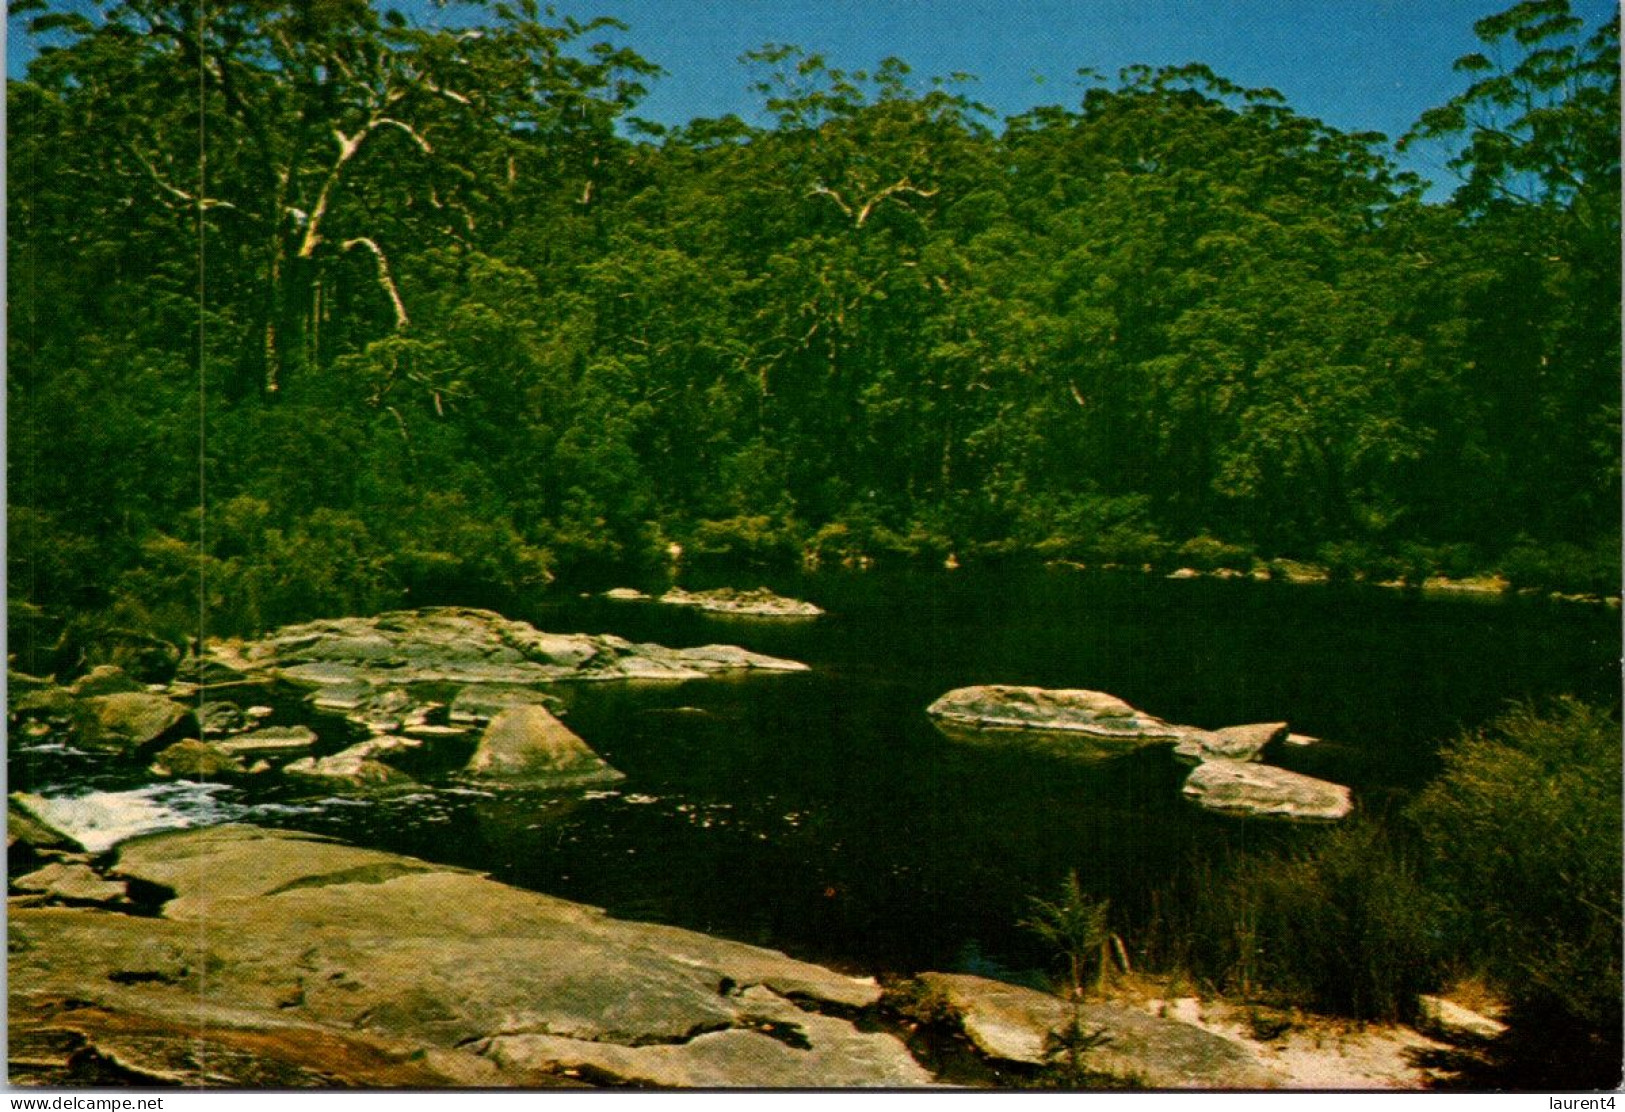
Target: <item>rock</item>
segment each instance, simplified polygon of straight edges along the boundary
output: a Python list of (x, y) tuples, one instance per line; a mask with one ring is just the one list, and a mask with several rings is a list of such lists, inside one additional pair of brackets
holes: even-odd
[(1202, 574), (1197, 569), (1186, 567), (1182, 567), (1170, 573), (1165, 577), (1169, 579), (1182, 580), (1199, 578)]
[[(924, 1084), (929, 1081), (899, 1040), (844, 1017), (879, 1002), (878, 986), (766, 950), (657, 924), (618, 921), (591, 907), (509, 887), (477, 874), (289, 832), (228, 826), (145, 836), (119, 846), (115, 874), (173, 894), (154, 918), (67, 908), (10, 908), (9, 982), (13, 1047), (21, 1015), (28, 1031), (42, 1030), (34, 1009), (47, 1011), (52, 1025), (119, 1017), (142, 1023), (144, 1049), (166, 1033), (178, 1044), (201, 1025), (236, 1049), (220, 1066), (227, 1078), (272, 1069), (291, 1055), (318, 1076), (387, 1078), (407, 1074), (356, 1074), (358, 1063), (420, 1068), (414, 1086), (530, 1086), (574, 1068), (589, 1081), (648, 1085), (704, 1079), (707, 1085), (756, 1088)], [(53, 1003), (74, 999), (71, 1014)], [(205, 969), (209, 993), (197, 992)], [(97, 1040), (119, 1033), (103, 1026)]]
[(226, 735), (243, 729), (248, 721), (240, 707), (233, 703), (212, 701), (204, 701), (197, 713), (200, 731), (205, 737)]
[(1201, 764), (1190, 773), (1183, 787), (1184, 794), (1205, 808), (1222, 813), (1246, 816), (1272, 816), (1296, 819), (1332, 821), (1346, 817), (1352, 809), (1351, 793), (1347, 787), (1270, 766), (1216, 758)]
[(321, 781), (327, 788), (366, 792), (393, 791), (415, 787), (415, 782), (404, 773), (376, 759), (368, 741), (325, 757), (305, 757), (284, 765), (282, 771), (286, 774)]
[(195, 739), (187, 739), (171, 745), (159, 752), (149, 770), (155, 775), (166, 778), (207, 778), (245, 773), (246, 769), (238, 757), (215, 746)]
[(68, 689), (51, 685), (47, 686), (8, 692), (10, 714), (20, 719), (66, 720), (72, 717), (79, 708), (79, 701)]
[(161, 695), (139, 692), (129, 692), (91, 697), (82, 702), (84, 713), (81, 721), (80, 740), (84, 743), (99, 748), (131, 752), (155, 743), (177, 733), (192, 722), (192, 714), (188, 708)]
[(56, 862), (11, 881), (11, 886), (22, 892), (35, 892), (44, 894), (47, 898), (66, 902), (100, 904), (111, 903), (126, 897), (125, 883), (105, 879), (85, 864)]
[(1284, 743), (1293, 746), (1309, 746), (1317, 743), (1320, 739), (1312, 736), (1298, 733), (1289, 733), (1284, 740)]
[(145, 686), (128, 675), (119, 666), (112, 664), (103, 664), (95, 667), (69, 685), (68, 690), (77, 697), (83, 698), (92, 696), (145, 691)]
[(35, 860), (45, 853), (76, 852), (82, 849), (79, 843), (32, 812), (27, 805), (27, 797), (18, 793), (8, 797), (8, 834), (7, 839), (8, 861), (16, 850), (26, 851), (19, 855), (26, 860)]
[(255, 730), (216, 742), (215, 746), (221, 751), (237, 757), (286, 754), (308, 750), (318, 741), (318, 735), (308, 727), (298, 725), (283, 727), (268, 727)]
[(1263, 723), (1229, 727), (1214, 731), (1191, 731), (1174, 747), (1175, 756), (1198, 761), (1203, 761), (1217, 758), (1244, 761), (1257, 761), (1268, 744), (1287, 739), (1289, 728), (1287, 722), (1275, 723)]
[(539, 705), (520, 705), (507, 708), (490, 722), (465, 770), (468, 774), (485, 779), (536, 780), (564, 784), (609, 782), (625, 778), (623, 774), (612, 768), (544, 707)]
[(1179, 741), (1188, 729), (1167, 723), (1138, 710), (1122, 700), (1103, 692), (1002, 685), (964, 687), (948, 692), (926, 709), (929, 715), (948, 722), (979, 729), (994, 728), (1076, 732), (1098, 738), (1141, 744)]
[(40, 677), (17, 671), (8, 669), (7, 686), (8, 696), (13, 698), (24, 693), (52, 688), (56, 686), (51, 678)]
[(189, 654), (178, 663), (175, 677), (177, 681), (208, 687), (232, 685), (242, 683), (246, 676), (240, 671), (230, 667), (218, 659)]
[(1418, 996), (1419, 1014), (1417, 1027), (1424, 1032), (1456, 1044), (1480, 1044), (1493, 1041), (1506, 1033), (1507, 1026), (1498, 1020), (1488, 1017), (1444, 997), (1424, 994)]
[[(1108, 1041), (1087, 1053), (1085, 1066), (1160, 1089), (1222, 1089), (1266, 1087), (1270, 1080), (1246, 1049), (1233, 1041), (1180, 1021), (1148, 1015), (1132, 1008), (1106, 1003), (1085, 1003), (1080, 1016), (1086, 1029), (1103, 1029)], [(1070, 1023), (1070, 1009), (1064, 1001), (1043, 992), (968, 975), (925, 973), (917, 979), (924, 991), (958, 1017), (966, 1035), (981, 1053), (993, 1059), (1037, 1065), (1043, 1064), (1046, 1035)]]
[(379, 735), (353, 745), (341, 752), (365, 758), (374, 758), (390, 755), (396, 755), (421, 749), (424, 743), (420, 740), (389, 735)]
[(485, 724), (511, 706), (541, 705), (558, 714), (562, 709), (562, 702), (557, 698), (534, 689), (515, 685), (477, 685), (462, 688), (454, 698), (449, 709), (450, 722)]
[(123, 628), (95, 628), (64, 635), (64, 641), (71, 651), (76, 651), (82, 665), (115, 665), (142, 683), (166, 682), (173, 678), (181, 657), (179, 647), (143, 631)]
[(560, 1069), (613, 1078), (618, 1082), (665, 1088), (771, 1088), (830, 1089), (922, 1087), (932, 1085), (932, 1078), (890, 1034), (858, 1032), (849, 1021), (807, 1013), (764, 986), (750, 986), (737, 995), (745, 1010), (740, 1025), (700, 1032), (680, 1043), (634, 1046), (547, 1034), (503, 1035), (484, 1041), (479, 1050), (502, 1066)]
[(651, 601), (651, 596), (644, 592), (631, 588), (613, 588), (602, 593), (604, 598), (615, 601)]
[(666, 605), (694, 608), (711, 613), (750, 617), (793, 618), (817, 617), (825, 613), (820, 607), (804, 601), (782, 597), (764, 588), (741, 590), (726, 588), (705, 591), (691, 592), (673, 586), (657, 600)]
[(369, 618), (333, 619), (285, 627), (258, 641), (213, 641), (207, 649), (211, 658), (252, 678), (281, 679), (322, 690), (319, 698), (348, 700), (340, 709), (353, 710), (371, 697), (366, 686), (397, 687), (416, 683), (523, 684), (638, 678), (689, 679), (725, 670), (805, 670), (805, 665), (736, 650), (724, 657), (716, 652), (638, 645), (610, 635), (552, 634), (488, 611), (456, 607), (435, 607), (412, 611), (396, 611)]
[(346, 715), (348, 720), (374, 733), (386, 734), (398, 731), (410, 721), (423, 721), (430, 707), (417, 701), (401, 688), (384, 688), (375, 692), (367, 701), (359, 705)]

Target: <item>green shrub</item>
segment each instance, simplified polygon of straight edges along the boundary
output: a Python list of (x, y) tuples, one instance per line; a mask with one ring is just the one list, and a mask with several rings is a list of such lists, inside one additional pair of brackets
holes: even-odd
[(1039, 554), (1047, 559), (1064, 559), (1096, 564), (1158, 564), (1167, 559), (1169, 548), (1150, 523), (1149, 500), (1141, 496), (1115, 496), (1087, 493), (1068, 497), (1053, 496), (1036, 498), (1021, 511), (1017, 534)]
[(1344, 540), (1322, 544), (1316, 550), (1316, 560), (1324, 566), (1330, 579), (1335, 582), (1362, 580), (1375, 583), (1384, 583), (1401, 579), (1405, 576), (1406, 566), (1404, 560), (1361, 541)]
[(743, 515), (725, 519), (701, 521), (695, 526), (685, 547), (685, 557), (699, 563), (712, 563), (758, 567), (782, 567), (795, 565), (802, 552), (801, 529), (794, 520), (782, 515)]
[(1621, 1003), (1621, 752), (1619, 723), (1613, 714), (1566, 698), (1544, 709), (1521, 705), (1484, 729), (1467, 734), (1444, 751), (1444, 774), (1424, 792), (1410, 810), (1426, 844), (1429, 879), (1450, 909), (1446, 943), (1457, 962), (1485, 973), (1506, 993), (1527, 1028), (1566, 1032), (1567, 1051), (1584, 1056), (1589, 1047), (1611, 1064), (1613, 1084), (1619, 1082)]
[(1209, 873), (1199, 885), (1188, 960), (1199, 975), (1250, 1000), (1276, 996), (1281, 1002), (1360, 1019), (1403, 1020), (1414, 1014), (1417, 994), (1432, 987), (1439, 972), (1433, 938), (1437, 908), (1414, 869), (1375, 823), (1362, 822), (1319, 834), (1309, 846), (1239, 858)]
[(1619, 548), (1613, 541), (1601, 542), (1588, 549), (1565, 541), (1540, 546), (1525, 537), (1501, 559), (1500, 570), (1514, 587), (1538, 590), (1609, 595), (1619, 595), (1621, 588), (1621, 570)]
[(1223, 569), (1247, 572), (1253, 568), (1255, 553), (1250, 547), (1231, 544), (1205, 534), (1184, 542), (1177, 551), (1175, 558), (1181, 566), (1193, 568), (1199, 571), (1210, 572)]

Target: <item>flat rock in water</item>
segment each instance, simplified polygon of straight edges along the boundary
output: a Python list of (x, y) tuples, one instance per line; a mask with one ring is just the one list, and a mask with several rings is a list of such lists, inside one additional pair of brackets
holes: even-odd
[(369, 742), (364, 742), (326, 757), (304, 757), (282, 767), (285, 774), (322, 782), (324, 786), (363, 792), (390, 791), (413, 787), (415, 782), (404, 773), (376, 759), (377, 749)]
[(480, 778), (570, 784), (608, 782), (623, 779), (623, 775), (603, 761), (587, 744), (542, 705), (515, 705), (503, 711), (489, 723), (465, 769), (466, 773)]
[(314, 746), (319, 736), (308, 727), (297, 725), (282, 727), (267, 727), (215, 742), (215, 747), (223, 752), (238, 756), (266, 756), (302, 752)]
[[(254, 677), (282, 679), (332, 692), (351, 691), (366, 685), (397, 686), (415, 683), (528, 684), (590, 680), (641, 679), (684, 680), (727, 670), (805, 670), (805, 665), (737, 650), (724, 657), (714, 651), (673, 649), (602, 635), (548, 633), (489, 611), (457, 607), (435, 607), (412, 611), (395, 611), (372, 618), (332, 619), (284, 627), (260, 641), (211, 641), (208, 654), (228, 668)], [(364, 696), (358, 696), (347, 710), (360, 705)]]
[(1352, 810), (1351, 792), (1347, 787), (1271, 766), (1231, 760), (1218, 759), (1205, 762), (1192, 770), (1183, 787), (1183, 793), (1206, 809), (1233, 815), (1328, 821), (1345, 818)]
[(1075, 732), (1099, 738), (1138, 743), (1176, 742), (1185, 736), (1187, 729), (1164, 722), (1105, 692), (1076, 689), (1049, 689), (1028, 686), (984, 685), (951, 690), (926, 709), (929, 716), (969, 728), (992, 728)]
[(752, 617), (791, 618), (817, 617), (825, 613), (821, 608), (812, 603), (780, 596), (764, 588), (745, 590), (727, 588), (692, 592), (674, 586), (657, 599), (665, 605), (691, 608), (718, 614)]
[[(1138, 1081), (1151, 1089), (1225, 1089), (1266, 1087), (1271, 1080), (1244, 1048), (1228, 1039), (1183, 1022), (1152, 1016), (1128, 1007), (1107, 1003), (1084, 1003), (1080, 1017), (1086, 1030), (1102, 1030), (1108, 1041), (1086, 1053), (1085, 1067)], [(1045, 1064), (1044, 1048), (1047, 1036), (1070, 1023), (1070, 1007), (1057, 997), (1031, 989), (968, 975), (927, 973), (918, 978), (920, 985), (959, 1018), (966, 1034), (979, 1051), (990, 1058), (1034, 1065)]]
[[(572, 1069), (598, 1083), (787, 1087), (926, 1084), (930, 1078), (893, 1036), (864, 1030), (843, 1016), (878, 1003), (879, 986), (763, 949), (656, 924), (617, 921), (592, 907), (510, 887), (470, 872), (290, 832), (228, 826), (143, 836), (120, 845), (115, 873), (175, 892), (156, 919), (67, 908), (13, 908), (9, 914), (12, 1017), (69, 997), (82, 1017), (111, 1017), (180, 1039), (205, 1019), (213, 1032), (241, 1032), (238, 1047), (259, 1045), (261, 1058), (225, 1056), (214, 1084), (256, 1085), (254, 1069), (272, 1067), (296, 1041), (304, 1067), (329, 1076), (354, 1077), (356, 1044), (390, 1048), (365, 1060), (398, 1067), (367, 1074), (370, 1086), (532, 1086)], [(96, 1021), (91, 1046), (118, 1045), (111, 1020)], [(208, 970), (208, 999), (198, 999), (196, 970)]]

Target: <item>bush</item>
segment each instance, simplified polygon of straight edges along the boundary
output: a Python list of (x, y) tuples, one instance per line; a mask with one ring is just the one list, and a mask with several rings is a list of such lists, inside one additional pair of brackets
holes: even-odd
[(1456, 961), (1485, 973), (1507, 994), (1524, 1035), (1562, 1033), (1556, 1041), (1568, 1054), (1601, 1059), (1608, 1085), (1619, 1083), (1621, 1006), (1621, 755), (1619, 723), (1613, 714), (1570, 700), (1560, 700), (1544, 710), (1523, 704), (1485, 729), (1464, 735), (1444, 752), (1444, 774), (1423, 793), (1410, 811), (1424, 838), (1430, 879), (1451, 910), (1446, 940)]
[(1404, 1020), (1414, 1015), (1417, 993), (1428, 990), (1437, 979), (1438, 963), (1433, 938), (1437, 908), (1412, 867), (1376, 824), (1366, 822), (1323, 833), (1308, 847), (1240, 858), (1206, 878), (1194, 918), (1189, 960), (1196, 973), (1250, 1000), (1274, 995), (1282, 1002), (1359, 1019)]
[(1205, 534), (1185, 542), (1177, 551), (1176, 560), (1184, 567), (1189, 567), (1199, 571), (1211, 572), (1223, 569), (1250, 572), (1254, 563), (1254, 551), (1249, 547), (1231, 544)]
[(1598, 544), (1589, 549), (1567, 542), (1538, 545), (1525, 537), (1501, 559), (1501, 572), (1514, 587), (1538, 590), (1614, 595), (1621, 591), (1621, 570), (1619, 549), (1613, 541)]
[(801, 530), (793, 520), (784, 516), (743, 515), (726, 519), (701, 521), (694, 527), (684, 554), (696, 562), (756, 567), (786, 567), (795, 565), (801, 554)]
[(1035, 498), (1022, 512), (1017, 528), (1021, 538), (1043, 557), (1102, 564), (1159, 564), (1167, 558), (1169, 549), (1149, 521), (1149, 500), (1141, 496), (1112, 496), (1089, 493), (1068, 497)]

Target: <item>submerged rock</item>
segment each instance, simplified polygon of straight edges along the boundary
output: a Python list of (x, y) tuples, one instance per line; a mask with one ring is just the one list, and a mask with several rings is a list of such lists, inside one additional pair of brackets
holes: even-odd
[[(1086, 1067), (1161, 1089), (1225, 1089), (1266, 1087), (1271, 1081), (1244, 1048), (1229, 1039), (1176, 1020), (1157, 1017), (1120, 1005), (1093, 1002), (1082, 1005), (1080, 1018), (1085, 1029), (1102, 1031), (1107, 1041), (1087, 1052)], [(1062, 1030), (1071, 1020), (1069, 1005), (1057, 997), (1027, 988), (963, 974), (924, 973), (917, 979), (928, 998), (958, 1018), (965, 1033), (979, 1052), (992, 1059), (1035, 1065), (1045, 1064), (1046, 1041), (1051, 1032)]]
[(954, 689), (926, 708), (930, 716), (968, 728), (994, 728), (1074, 732), (1101, 739), (1140, 744), (1175, 742), (1183, 739), (1189, 728), (1168, 724), (1107, 693), (1080, 689), (1049, 689), (1028, 686), (986, 685)]
[(1270, 816), (1304, 820), (1330, 821), (1346, 817), (1352, 810), (1351, 792), (1347, 787), (1275, 767), (1232, 760), (1208, 760), (1192, 770), (1183, 787), (1184, 794), (1205, 808), (1213, 811), (1244, 816)]
[(563, 784), (608, 782), (623, 779), (623, 774), (609, 766), (578, 736), (542, 705), (514, 705), (503, 711), (491, 720), (465, 770), (470, 775), (486, 779), (534, 781)]
[[(598, 1083), (766, 1088), (929, 1084), (930, 1078), (898, 1040), (845, 1017), (879, 1002), (879, 986), (767, 950), (656, 924), (617, 921), (593, 907), (516, 889), (470, 872), (290, 832), (229, 826), (136, 838), (119, 847), (115, 874), (173, 894), (154, 918), (66, 908), (12, 908), (9, 977), (13, 1033), (19, 1014), (37, 1031), (39, 1011), (57, 1028), (74, 1023), (99, 1049), (118, 1047), (118, 1031), (142, 1030), (140, 1061), (161, 1063), (159, 1035), (182, 1044), (199, 1018), (198, 971), (207, 970), (210, 1050), (229, 1040), (234, 1051), (210, 1060), (210, 1084), (244, 1088), (273, 1084), (291, 1060), (299, 1077), (377, 1086), (535, 1086), (570, 1072)], [(51, 1011), (51, 1002), (72, 998), (75, 1012)]]
[(732, 670), (805, 671), (806, 665), (722, 646), (686, 649), (634, 643), (612, 635), (552, 634), (489, 611), (455, 606), (385, 613), (376, 617), (325, 620), (284, 627), (259, 641), (216, 641), (209, 644), (210, 658), (252, 678), (278, 678), (314, 688), (337, 699), (342, 692), (348, 706), (332, 701), (331, 708), (353, 710), (371, 701), (370, 687), (420, 683), (517, 684), (626, 679), (688, 680)]

